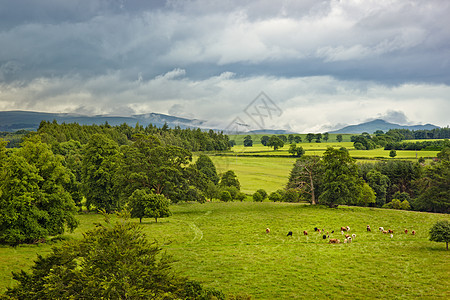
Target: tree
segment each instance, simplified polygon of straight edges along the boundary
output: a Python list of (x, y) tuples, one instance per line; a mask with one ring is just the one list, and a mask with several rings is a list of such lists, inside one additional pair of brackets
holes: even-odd
[(371, 188), (372, 188), (376, 195), (376, 199), (375, 204), (376, 202), (377, 207), (382, 207), (386, 202), (386, 197), (387, 189), (389, 185), (389, 177), (376, 170), (373, 169), (367, 173), (367, 182)]
[(48, 145), (42, 142), (40, 136), (34, 135), (24, 141), (19, 149), (6, 156), (3, 147), (4, 143), (0, 143), (0, 156), (4, 157), (0, 164), (0, 242), (14, 245), (22, 243), (31, 243), (40, 241), (49, 235), (56, 235), (64, 233), (66, 227), (71, 231), (77, 227), (78, 223), (75, 217), (76, 207), (69, 193), (64, 188), (71, 178), (71, 173), (63, 165), (63, 158), (53, 154)]
[(260, 193), (263, 198), (263, 200), (267, 198), (268, 196), (267, 192), (263, 189), (258, 189), (256, 192)]
[(448, 244), (450, 240), (450, 222), (447, 220), (442, 220), (434, 224), (430, 230), (430, 236), (429, 240), (431, 241), (440, 242), (445, 242), (446, 244), (446, 248), (448, 251)]
[(229, 191), (225, 190), (224, 190), (219, 193), (219, 199), (224, 202), (227, 202), (232, 201), (232, 197)]
[(322, 138), (322, 134), (320, 133), (318, 133), (315, 135), (316, 143), (320, 143)]
[(270, 138), (268, 137), (270, 136), (262, 136), (260, 142), (261, 140), (261, 144), (264, 144), (262, 145), (267, 146), (267, 144)]
[(324, 153), (322, 161), (323, 172), (322, 181), (322, 192), (319, 198), (319, 203), (327, 205), (330, 207), (335, 207), (340, 204), (345, 204), (358, 203), (359, 199), (357, 198), (361, 197), (364, 181), (359, 176), (358, 169), (354, 159), (350, 157), (348, 151), (344, 150), (339, 150), (329, 147)]
[(246, 147), (251, 147), (253, 144), (252, 137), (249, 135), (248, 135), (244, 137), (243, 145)]
[(304, 147), (298, 146), (295, 144), (291, 144), (289, 149), (288, 152), (292, 154), (292, 155), (297, 157), (301, 157), (305, 152), (303, 148)]
[(304, 156), (297, 160), (290, 174), (287, 186), (288, 189), (296, 189), (301, 191), (301, 192), (309, 194), (311, 198), (311, 204), (316, 204), (316, 200), (317, 194), (316, 190), (319, 185), (321, 172), (320, 158), (315, 156)]
[(195, 168), (190, 169), (187, 167), (192, 158), (192, 153), (185, 149), (175, 146), (162, 145), (159, 139), (150, 135), (138, 134), (133, 137), (133, 144), (121, 147), (121, 154), (123, 158), (120, 168), (120, 172), (122, 187), (122, 198), (127, 199), (137, 189), (146, 189), (151, 190), (156, 194), (162, 194), (172, 201), (177, 202), (183, 199), (189, 191), (190, 186), (204, 186), (205, 182), (194, 183), (198, 178), (200, 180), (206, 176)]
[(288, 136), (288, 140), (291, 145), (294, 141), (294, 135), (293, 134), (289, 134)]
[(297, 143), (303, 142), (302, 141), (302, 140), (301, 136), (297, 135), (294, 137), (294, 142)]
[(433, 212), (448, 213), (450, 212), (450, 160), (443, 160), (442, 161), (433, 165), (425, 167), (425, 169), (422, 176), (411, 183), (416, 187), (416, 190), (418, 196), (412, 203), (413, 208), (417, 210)]
[(217, 173), (216, 167), (208, 155), (201, 154), (197, 160), (195, 164), (196, 168), (215, 184), (219, 184), (218, 183), (220, 179)]
[(92, 230), (86, 233), (83, 239), (66, 242), (57, 248), (53, 248), (52, 252), (46, 257), (39, 256), (32, 267), (30, 273), (23, 271), (13, 274), (13, 278), (20, 283), (13, 288), (8, 288), (6, 295), (13, 299), (180, 299), (210, 299), (213, 295), (218, 299), (225, 299), (224, 295), (220, 291), (203, 289), (199, 283), (190, 281), (171, 270), (173, 261), (156, 242), (150, 243), (141, 230), (140, 225), (121, 220), (114, 224), (99, 224)]
[(269, 200), (270, 200), (274, 202), (280, 202), (282, 199), (281, 195), (277, 192), (272, 192), (269, 196)]
[(308, 133), (306, 136), (306, 141), (307, 139), (310, 144), (311, 142), (315, 137), (315, 134), (311, 133)]
[(169, 209), (169, 203), (168, 199), (163, 196), (165, 195), (156, 195), (152, 193), (145, 190), (135, 190), (131, 196), (130, 196), (128, 204), (130, 208), (131, 217), (137, 217), (142, 223), (142, 218), (147, 217), (151, 218), (155, 218), (156, 223), (158, 218), (168, 217), (172, 214)]
[(263, 197), (262, 196), (259, 192), (255, 192), (252, 197), (253, 197), (253, 201), (256, 202), (261, 202), (263, 201)]
[(86, 204), (89, 210), (93, 204), (98, 209), (102, 209), (111, 212), (115, 210), (120, 209), (122, 205), (119, 201), (119, 192), (117, 183), (115, 180), (119, 164), (119, 149), (117, 143), (102, 134), (94, 134), (91, 138), (84, 149), (82, 160), (82, 183), (84, 194), (87, 200)]
[(397, 156), (396, 150), (391, 150), (389, 154), (390, 157), (393, 158), (396, 156)]
[(228, 170), (228, 171), (223, 174), (222, 174), (220, 183), (218, 184), (222, 187), (234, 187), (238, 190), (240, 190), (240, 184), (238, 179), (236, 175), (233, 170)]
[(342, 134), (338, 134), (336, 137), (336, 139), (338, 142), (342, 142), (343, 139)]
[(329, 137), (329, 133), (327, 132), (323, 134), (323, 139), (326, 143), (328, 141)]
[(283, 147), (284, 145), (284, 143), (278, 136), (272, 135), (269, 140), (267, 144), (267, 146), (275, 148), (274, 149), (274, 150), (278, 150), (278, 149)]

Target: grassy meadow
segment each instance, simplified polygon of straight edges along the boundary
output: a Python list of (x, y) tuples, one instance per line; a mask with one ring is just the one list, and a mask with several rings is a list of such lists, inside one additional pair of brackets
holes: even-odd
[[(208, 287), (218, 288), (227, 293), (237, 294), (242, 293), (250, 294), (255, 299), (391, 299), (395, 298), (448, 299), (450, 295), (448, 284), (450, 277), (449, 252), (445, 250), (445, 244), (427, 241), (429, 228), (438, 220), (449, 218), (445, 215), (415, 212), (340, 206), (337, 210), (300, 204), (261, 202), (236, 202), (228, 203), (212, 202), (203, 204), (185, 203), (171, 206), (173, 216), (155, 222), (151, 219), (144, 219), (141, 226), (149, 239), (158, 241), (175, 260), (174, 268), (183, 274), (202, 282)], [(0, 246), (0, 290), (13, 285), (10, 272), (30, 267), (37, 254), (49, 253), (51, 245), (24, 245), (17, 248)], [(349, 226), (357, 238), (350, 244), (329, 244), (313, 228), (318, 227), (330, 232), (335, 231), (330, 237), (344, 239), (339, 231), (340, 226)], [(81, 225), (74, 233), (64, 235), (68, 238), (80, 238), (82, 233), (102, 219), (101, 215), (83, 214), (78, 216)], [(395, 230), (393, 238), (378, 231), (379, 226)], [(418, 232), (415, 236), (402, 233), (404, 228)], [(365, 225), (371, 225), (373, 232), (367, 232)], [(286, 237), (287, 231), (293, 231), (293, 237)], [(272, 230), (269, 234), (264, 233), (266, 226)], [(308, 237), (302, 234), (303, 230), (309, 231)]]

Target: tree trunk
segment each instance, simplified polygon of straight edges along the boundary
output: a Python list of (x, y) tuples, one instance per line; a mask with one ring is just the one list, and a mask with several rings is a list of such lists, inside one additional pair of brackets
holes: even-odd
[(311, 204), (314, 205), (316, 204), (315, 198), (314, 187), (313, 182), (312, 173), (310, 173), (310, 177), (311, 193), (311, 197), (312, 201)]
[(157, 218), (155, 216), (155, 221), (157, 224)]
[(140, 218), (140, 223), (142, 223), (142, 218)]
[(448, 251), (448, 242), (446, 242), (446, 248)]

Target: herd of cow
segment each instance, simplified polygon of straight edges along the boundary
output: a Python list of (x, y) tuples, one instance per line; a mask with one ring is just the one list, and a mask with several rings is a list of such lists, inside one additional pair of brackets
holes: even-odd
[[(351, 234), (347, 233), (350, 232), (350, 226), (340, 227), (341, 233), (341, 234), (345, 236), (343, 243), (350, 243), (356, 238), (356, 234), (349, 235)], [(322, 237), (325, 241), (325, 239), (329, 239), (329, 243), (332, 244), (338, 244), (342, 242), (339, 239), (335, 238), (330, 238), (330, 232), (326, 230), (326, 235), (324, 229), (320, 229), (316, 227), (314, 229), (315, 232), (322, 233)], [(379, 231), (384, 234), (390, 234), (390, 237), (393, 238), (394, 231), (391, 229), (386, 230), (382, 227), (379, 227)], [(372, 231), (370, 225), (367, 225), (367, 229), (366, 227), (367, 232), (371, 232)], [(294, 232), (290, 231), (289, 231), (287, 235), (288, 236), (292, 236)], [(266, 228), (266, 234), (270, 234), (270, 228)], [(412, 230), (410, 234), (414, 235), (416, 234), (416, 230)], [(303, 234), (303, 235), (307, 236), (308, 232), (304, 229)], [(404, 234), (408, 234), (408, 229), (404, 229)], [(331, 233), (332, 234), (334, 233), (334, 229)]]

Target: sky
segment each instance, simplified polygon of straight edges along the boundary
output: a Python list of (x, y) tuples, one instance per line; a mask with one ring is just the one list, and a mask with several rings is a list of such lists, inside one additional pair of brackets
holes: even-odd
[(95, 115), (104, 114), (125, 116), (152, 112), (205, 120), (209, 126), (220, 129), (238, 123), (250, 129), (272, 128), (301, 132), (323, 132), (379, 118), (399, 124), (434, 124), (445, 128), (450, 122), (450, 0), (340, 0), (266, 0), (256, 1), (234, 0), (157, 0), (153, 1), (135, 0), (0, 0), (0, 111), (17, 110)]

